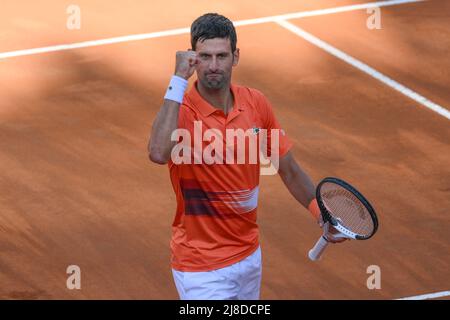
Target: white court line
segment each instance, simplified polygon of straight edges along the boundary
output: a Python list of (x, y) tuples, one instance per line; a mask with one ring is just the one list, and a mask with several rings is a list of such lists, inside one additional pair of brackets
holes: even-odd
[(406, 96), (446, 118), (450, 120), (450, 111), (431, 101), (394, 80), (388, 77), (362, 62), (354, 58), (342, 51), (334, 47), (320, 39), (289, 22), (284, 20), (279, 20), (275, 22), (292, 32), (300, 37), (322, 49), (332, 55), (344, 61), (369, 75), (385, 84)]
[[(139, 34), (117, 37), (81, 42), (68, 44), (57, 45), (38, 48), (19, 50), (0, 53), (0, 59), (31, 55), (82, 48), (119, 43), (124, 42), (142, 40), (177, 35), (185, 34), (190, 32), (190, 28), (178, 28), (180, 29), (175, 29), (157, 32)], [(245, 20), (242, 20), (234, 22), (235, 26), (241, 26), (258, 24), (272, 22), (282, 19), (284, 20), (289, 19), (299, 18), (323, 15), (378, 7), (388, 6), (408, 3), (421, 2), (426, 0), (391, 0), (389, 1), (381, 1), (361, 4), (344, 6), (317, 10), (299, 12)]]
[[(302, 18), (364, 9), (426, 1), (424, 0), (389, 0), (353, 5), (285, 14), (253, 19), (243, 20), (233, 22), (237, 26), (241, 26), (258, 24), (272, 22), (276, 22), (286, 28), (334, 55), (363, 71), (419, 103), (445, 117), (450, 120), (450, 112), (442, 107), (404, 86), (382, 74), (365, 64), (348, 55), (286, 21), (288, 19)], [(5, 59), (15, 57), (82, 48), (104, 45), (155, 38), (185, 34), (190, 32), (190, 28), (181, 28), (164, 31), (131, 35), (111, 38), (51, 46), (38, 48), (13, 51), (0, 53), (0, 59)]]
[(98, 46), (118, 43), (141, 40), (170, 36), (175, 35), (185, 34), (190, 32), (190, 28), (179, 28), (181, 29), (176, 29), (158, 32), (149, 33), (145, 34), (140, 34), (117, 37), (104, 39), (81, 42), (69, 44), (65, 44), (45, 47), (12, 51), (8, 52), (0, 53), (0, 60), (14, 57), (32, 55), (44, 53), (54, 52), (75, 49)]
[(443, 297), (450, 296), (450, 291), (443, 291), (441, 292), (433, 293), (409, 297), (396, 299), (397, 300), (425, 300), (430, 299)]
[(382, 1), (360, 4), (324, 9), (313, 10), (273, 16), (266, 17), (239, 21), (234, 22), (234, 26), (238, 26), (251, 25), (263, 23), (272, 22), (279, 20), (286, 20), (317, 16), (359, 10), (377, 7), (389, 6), (401, 4), (412, 3), (425, 1), (427, 0), (391, 0), (387, 1)]

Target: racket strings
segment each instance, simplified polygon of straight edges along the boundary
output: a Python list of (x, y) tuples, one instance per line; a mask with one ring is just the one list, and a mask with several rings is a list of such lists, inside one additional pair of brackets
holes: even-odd
[(343, 187), (333, 183), (326, 183), (322, 185), (321, 190), (320, 190), (322, 201), (332, 217), (336, 219), (346, 228), (353, 232), (362, 236), (370, 236), (374, 229), (374, 223), (370, 214), (365, 206), (354, 194)]

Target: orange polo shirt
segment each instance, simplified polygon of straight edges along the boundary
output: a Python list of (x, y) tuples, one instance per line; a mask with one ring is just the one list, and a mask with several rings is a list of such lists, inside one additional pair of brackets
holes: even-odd
[[(276, 151), (282, 158), (293, 145), (282, 130), (274, 115), (271, 105), (262, 93), (254, 89), (235, 85), (230, 86), (235, 100), (233, 108), (226, 116), (223, 111), (212, 106), (202, 98), (196, 87), (197, 81), (185, 96), (180, 107), (178, 128), (188, 132), (191, 139), (183, 142), (192, 147), (190, 154), (191, 161), (180, 163), (169, 161), (169, 168), (171, 180), (177, 201), (176, 215), (172, 225), (171, 249), (172, 253), (171, 264), (174, 269), (181, 271), (207, 271), (226, 267), (243, 259), (252, 254), (259, 247), (259, 232), (257, 222), (257, 208), (259, 188), (260, 164), (259, 155), (256, 163), (249, 160), (249, 140), (246, 141), (245, 163), (237, 163), (237, 145), (233, 152), (227, 153), (228, 146), (226, 142), (227, 129), (249, 129), (256, 135), (260, 134), (262, 129), (267, 129), (267, 143), (269, 155)], [(194, 136), (200, 137), (203, 151), (214, 139), (207, 139), (202, 135), (209, 129), (215, 129), (216, 139), (223, 137), (223, 164), (219, 163), (206, 164), (202, 159), (200, 164), (194, 162)], [(279, 140), (279, 150), (270, 150), (271, 140), (270, 129), (280, 129)], [(225, 160), (229, 153), (234, 160), (232, 164)], [(195, 132), (195, 128), (202, 128), (201, 133)], [(177, 141), (181, 142), (185, 136)]]

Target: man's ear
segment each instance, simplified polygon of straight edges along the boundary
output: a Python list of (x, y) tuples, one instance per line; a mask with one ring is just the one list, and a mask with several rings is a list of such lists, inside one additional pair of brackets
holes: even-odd
[(239, 48), (236, 48), (236, 49), (233, 54), (233, 68), (235, 65), (236, 67), (239, 61), (239, 57), (240, 53)]

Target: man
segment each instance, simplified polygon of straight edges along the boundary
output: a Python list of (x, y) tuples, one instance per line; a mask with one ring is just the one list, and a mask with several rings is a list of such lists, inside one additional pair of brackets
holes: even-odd
[[(261, 276), (261, 252), (259, 244), (259, 234), (256, 217), (260, 168), (259, 157), (257, 163), (238, 163), (219, 161), (206, 164), (196, 152), (182, 155), (185, 162), (174, 161), (175, 147), (180, 140), (176, 130), (184, 130), (184, 138), (195, 135), (199, 130), (222, 134), (223, 141), (214, 141), (226, 144), (230, 140), (225, 137), (229, 130), (252, 129), (257, 136), (262, 128), (268, 130), (267, 145), (273, 138), (271, 134), (272, 130), (279, 130), (280, 126), (267, 99), (257, 90), (231, 84), (232, 68), (238, 65), (240, 53), (236, 47), (237, 39), (235, 29), (231, 21), (221, 15), (210, 13), (197, 18), (191, 26), (191, 50), (177, 52), (175, 72), (168, 87), (163, 104), (153, 124), (149, 148), (150, 161), (160, 164), (168, 164), (172, 183), (177, 199), (177, 210), (173, 224), (171, 245), (172, 255), (171, 265), (175, 283), (181, 299), (259, 299)], [(315, 186), (309, 177), (298, 165), (290, 151), (292, 144), (283, 131), (278, 135), (278, 150), (268, 150), (279, 157), (279, 174), (290, 192), (301, 205), (309, 209), (320, 224), (320, 212), (315, 199)], [(198, 79), (186, 95), (185, 92), (189, 79), (196, 70)], [(330, 242), (341, 242), (332, 236), (336, 230), (331, 229), (324, 234)], [(203, 139), (200, 143), (205, 150), (209, 143)], [(196, 143), (186, 142), (190, 147)], [(231, 152), (232, 161), (236, 155)]]

